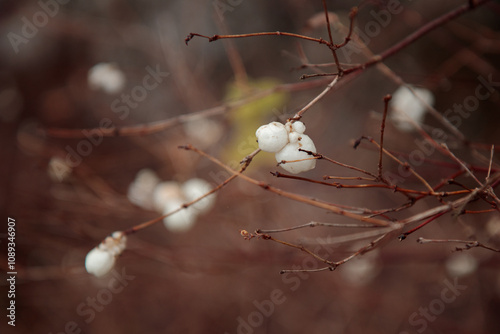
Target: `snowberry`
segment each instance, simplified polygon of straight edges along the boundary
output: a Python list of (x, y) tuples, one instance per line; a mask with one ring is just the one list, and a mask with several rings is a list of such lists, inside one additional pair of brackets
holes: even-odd
[(285, 125), (286, 130), (290, 133), (292, 132), (296, 132), (300, 134), (302, 134), (304, 133), (306, 128), (303, 122), (297, 121), (293, 122), (287, 122)]
[(183, 196), (180, 184), (174, 181), (170, 181), (166, 182), (162, 182), (157, 185), (154, 190), (152, 195), (154, 208), (159, 212), (163, 212), (164, 209), (167, 202), (171, 200), (175, 200), (182, 199)]
[(117, 256), (121, 254), (126, 248), (126, 235), (121, 231), (116, 231), (111, 234), (111, 236), (106, 237), (99, 245), (91, 250), (87, 255), (85, 261), (85, 265), (87, 272), (96, 276), (97, 277), (101, 277), (110, 271), (114, 266)]
[[(408, 121), (408, 117), (419, 124), (424, 120), (426, 109), (425, 105), (405, 86), (400, 86), (393, 94), (391, 103), (394, 110), (395, 110), (395, 114), (393, 114), (392, 119), (396, 127), (402, 131), (407, 132), (414, 130), (414, 126)], [(431, 105), (434, 103), (434, 96), (429, 90), (422, 88), (418, 88), (412, 87), (415, 92), (415, 94), (428, 104)]]
[(285, 161), (292, 161), (296, 160), (309, 159), (307, 160), (291, 162), (284, 163), (279, 166), (291, 173), (295, 174), (307, 171), (315, 168), (316, 160), (311, 157), (307, 152), (299, 151), (299, 149), (308, 150), (306, 151), (316, 152), (315, 146), (311, 138), (305, 134), (301, 134), (297, 141), (288, 143), (283, 149), (275, 154), (276, 159), (278, 162)]
[(99, 247), (111, 253), (112, 255), (117, 256), (119, 255), (125, 250), (126, 246), (126, 241), (127, 239), (125, 234), (121, 231), (118, 231), (114, 232), (103, 241)]
[(134, 181), (130, 184), (127, 196), (129, 200), (133, 203), (142, 207), (146, 209), (153, 209), (153, 200), (152, 195), (155, 188), (160, 182), (160, 180), (156, 174), (152, 170), (148, 169), (143, 169), (138, 172), (136, 177)]
[(96, 89), (101, 89), (109, 94), (114, 94), (120, 92), (123, 88), (125, 84), (126, 79), (123, 73), (116, 64), (112, 63), (98, 63), (89, 70), (88, 75), (88, 83), (91, 89), (98, 90)]
[(300, 139), (302, 135), (302, 134), (295, 132), (290, 132), (288, 138), (289, 136), (289, 143), (297, 143)]
[(115, 263), (115, 257), (109, 252), (98, 247), (94, 247), (87, 255), (85, 261), (85, 267), (88, 273), (98, 277), (104, 276), (107, 273), (112, 269)]
[(287, 131), (285, 127), (282, 123), (276, 122), (272, 122), (262, 126), (257, 129), (256, 134), (259, 146), (262, 151), (270, 152), (274, 153), (279, 151), (287, 144), (288, 140), (288, 135)]
[(304, 124), (305, 123), (299, 122), (301, 121), (297, 121), (292, 124), (293, 131), (298, 133), (302, 134), (304, 133), (306, 128)]
[[(164, 218), (164, 224), (167, 229), (174, 232), (184, 232), (190, 229), (194, 224), (196, 220), (197, 216), (197, 210), (192, 207), (187, 207), (171, 215)], [(182, 206), (183, 201), (179, 199), (175, 200), (171, 200), (167, 202), (164, 208), (164, 215), (175, 210)]]
[(64, 159), (57, 157), (52, 157), (49, 162), (48, 167), (48, 173), (50, 178), (54, 181), (61, 182), (65, 180), (69, 177), (72, 172), (72, 168), (68, 165)]
[[(189, 180), (182, 185), (182, 191), (186, 200), (186, 201), (190, 202), (196, 199), (209, 192), (212, 188), (210, 184), (206, 181), (202, 179), (198, 178), (194, 178)], [(205, 212), (212, 208), (215, 202), (215, 195), (211, 194), (192, 205), (192, 207), (200, 211), (201, 212)]]
[(447, 259), (445, 263), (445, 267), (449, 275), (452, 275), (452, 277), (461, 277), (466, 276), (476, 271), (478, 266), (478, 262), (474, 256), (469, 253), (462, 252), (458, 253), (458, 252), (453, 254)]

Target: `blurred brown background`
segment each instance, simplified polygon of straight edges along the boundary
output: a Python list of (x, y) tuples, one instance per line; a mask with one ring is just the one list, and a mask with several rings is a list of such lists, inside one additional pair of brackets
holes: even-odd
[[(309, 19), (322, 11), (321, 1), (76, 1), (0, 2), (0, 86), (1, 190), (2, 234), (7, 230), (7, 217), (16, 218), (16, 327), (9, 327), (4, 313), (8, 305), (6, 281), (2, 279), (1, 333), (292, 333), (499, 333), (500, 279), (498, 253), (480, 249), (453, 253), (454, 244), (417, 245), (416, 237), (474, 239), (499, 247), (499, 213), (443, 217), (400, 243), (396, 240), (331, 272), (279, 275), (280, 269), (321, 266), (299, 251), (262, 240), (243, 241), (238, 231), (291, 226), (314, 221), (351, 222), (324, 211), (284, 199), (237, 179), (218, 193), (215, 208), (199, 218), (194, 228), (185, 233), (169, 233), (161, 223), (129, 237), (127, 249), (117, 261), (115, 273), (98, 279), (84, 272), (85, 255), (107, 235), (159, 216), (130, 203), (126, 191), (140, 169), (151, 168), (164, 180), (184, 181), (196, 176), (217, 184), (220, 168), (176, 146), (190, 143), (203, 146), (204, 140), (196, 139), (184, 124), (151, 135), (107, 138), (93, 146), (63, 181), (48, 174), (51, 158), (67, 159), (69, 147), (76, 150), (81, 140), (48, 137), (41, 128), (96, 128), (104, 118), (119, 126), (148, 123), (217, 106), (224, 102), (228, 85), (235, 80), (224, 43), (195, 38), (186, 46), (183, 39), (191, 32), (212, 35), (221, 31), (214, 5), (226, 10), (221, 14), (227, 30), (232, 33), (267, 31), (307, 32), (310, 36), (327, 38), (325, 27), (306, 27)], [(385, 62), (404, 81), (430, 89), (436, 97), (435, 108), (442, 113), (475, 92), (479, 76), (499, 82), (500, 5), (493, 1), (423, 37)], [(376, 171), (377, 152), (364, 148), (353, 150), (350, 142), (364, 134), (378, 137), (380, 120), (372, 114), (382, 112), (382, 96), (394, 92), (398, 86), (373, 67), (328, 95), (303, 117), (319, 152), (343, 162)], [(250, 81), (269, 77), (280, 83), (296, 83), (309, 69), (293, 70), (301, 65), (296, 40), (284, 37), (255, 37), (233, 41)], [(294, 192), (338, 203), (374, 209), (395, 207), (404, 203), (404, 197), (387, 190), (342, 190), (270, 176), (277, 167), (261, 153), (247, 171), (251, 176)], [(466, 3), (462, 1), (424, 1), (401, 1), (401, 12), (393, 15), (367, 43), (374, 53), (381, 52), (435, 17)], [(474, 143), (500, 144), (498, 86), (458, 128)], [(87, 78), (89, 69), (101, 62), (117, 64), (127, 81), (119, 94), (90, 89)], [(209, 118), (217, 124), (214, 141), (203, 149), (220, 158), (238, 141), (239, 123), (228, 113)], [(345, 26), (351, 5), (361, 5), (356, 24), (361, 31), (394, 1), (326, 2)], [(123, 117), (112, 108), (113, 102), (142, 84), (149, 67), (169, 74)], [(261, 115), (261, 124), (289, 117), (324, 88), (320, 86), (290, 94), (282, 107)], [(402, 133), (388, 124), (385, 147), (408, 153), (414, 150), (415, 133)], [(357, 231), (316, 228), (276, 236), (296, 243), (304, 237), (335, 237)], [(331, 62), (331, 52), (315, 43), (300, 42), (310, 62)], [(368, 241), (328, 245), (333, 260), (341, 259)], [(418, 171), (435, 184), (454, 171), (425, 164)], [(352, 173), (321, 161), (309, 177)], [(407, 217), (438, 203), (433, 198), (395, 216)], [(457, 152), (470, 163), (486, 166), (458, 146)], [(123, 288), (110, 293), (117, 272), (122, 276)], [(426, 125), (440, 127), (436, 120), (428, 115)], [(355, 53), (350, 62), (361, 63), (365, 58)], [(405, 180), (405, 186), (420, 188), (414, 180)], [(4, 233), (1, 240), (2, 255), (7, 252)], [(29, 23), (37, 21), (40, 27), (30, 31)], [(1, 269), (7, 270), (6, 257), (2, 257)], [(343, 34), (333, 31), (339, 43)]]

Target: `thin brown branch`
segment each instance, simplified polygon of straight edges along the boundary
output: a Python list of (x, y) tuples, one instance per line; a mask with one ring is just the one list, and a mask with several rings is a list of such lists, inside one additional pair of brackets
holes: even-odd
[(427, 239), (421, 237), (417, 239), (417, 242), (421, 244), (432, 243), (462, 243), (466, 245), (463, 247), (457, 247), (455, 248), (457, 251), (466, 250), (477, 247), (483, 248), (496, 252), (500, 252), (500, 249), (494, 248), (474, 240), (470, 241), (471, 240), (466, 240), (444, 239)]
[(339, 49), (343, 47), (348, 44), (351, 40), (351, 37), (353, 32), (354, 24), (354, 20), (358, 13), (358, 8), (356, 7), (352, 7), (349, 16), (349, 20), (350, 20), (348, 33), (344, 40), (344, 42), (340, 44), (334, 44), (335, 49)]
[(446, 213), (447, 212), (442, 212), (440, 213), (439, 213), (425, 221), (421, 224), (414, 228), (408, 231), (401, 234), (398, 239), (401, 241), (406, 239), (408, 235), (409, 235), (420, 229)]
[(475, 9), (476, 8), (485, 4), (492, 0), (478, 0), (472, 5), (471, 3), (463, 5), (429, 22), (413, 33), (409, 35), (402, 40), (379, 55), (373, 56), (371, 60), (355, 68), (348, 69), (344, 71), (344, 74), (348, 74), (356, 71), (363, 70), (380, 62), (395, 54), (422, 37), (431, 31), (464, 14)]
[[(285, 174), (277, 171), (270, 173), (275, 177), (292, 179), (318, 184), (334, 187), (340, 189), (352, 189), (375, 188), (381, 188), (390, 190), (394, 192), (399, 192), (405, 194), (420, 195), (424, 197), (431, 196), (439, 197), (443, 197), (466, 194), (471, 192), (472, 190), (469, 189), (453, 191), (444, 191), (440, 192), (432, 191), (422, 191), (404, 188), (392, 185), (384, 184), (364, 184), (350, 185), (342, 184), (337, 182), (331, 183), (298, 176)], [(376, 180), (369, 179), (369, 181), (374, 181)], [(357, 179), (356, 177), (351, 179)]]
[(442, 143), (441, 145), (444, 149), (448, 151), (450, 156), (464, 169), (467, 173), (468, 174), (477, 182), (479, 186), (483, 186), (482, 182), (477, 179), (477, 178), (461, 159), (460, 159), (452, 152), (451, 151), (445, 143)]
[(264, 230), (260, 229), (256, 230), (256, 233), (277, 233), (286, 232), (299, 229), (310, 227), (314, 227), (321, 226), (325, 227), (346, 228), (373, 228), (378, 226), (371, 224), (347, 224), (333, 223), (315, 222), (313, 221), (308, 223), (296, 226), (279, 229)]
[(389, 102), (392, 98), (393, 97), (389, 94), (384, 97), (383, 102), (384, 100), (384, 109), (383, 116), (381, 124), (381, 128), (380, 133), (381, 131), (380, 140), (379, 160), (378, 165), (378, 180), (383, 180), (382, 171), (383, 149), (384, 133), (387, 114), (388, 110)]
[(313, 99), (305, 106), (294, 115), (292, 119), (295, 120), (300, 120), (305, 112), (308, 110), (326, 95), (335, 85), (338, 81), (340, 77), (337, 75), (327, 86), (322, 92)]
[(257, 236), (263, 239), (264, 240), (270, 240), (284, 245), (290, 247), (298, 249), (312, 256), (317, 260), (329, 265), (335, 268), (335, 263), (326, 259), (313, 252), (301, 245), (298, 245), (284, 241), (275, 238), (267, 234), (261, 233), (257, 233), (256, 231)]
[(320, 43), (318, 44), (330, 45), (329, 42), (321, 38), (315, 38), (298, 34), (285, 32), (275, 31), (277, 32), (263, 32), (243, 34), (219, 35), (208, 36), (196, 33), (191, 33), (184, 39), (187, 46), (189, 41), (195, 37), (199, 37), (206, 38), (210, 42), (216, 41), (221, 39), (236, 38), (246, 38), (250, 37), (271, 36), (286, 36), (305, 40)]
[(325, 202), (320, 200), (293, 193), (283, 190), (266, 183), (254, 179), (246, 175), (234, 170), (214, 157), (190, 145), (181, 147), (194, 152), (206, 158), (226, 170), (231, 174), (236, 175), (247, 182), (259, 186), (265, 190), (290, 199), (295, 201), (300, 202), (330, 211), (336, 214), (341, 215), (356, 220), (381, 226), (388, 226), (390, 223), (381, 219), (369, 218), (360, 214), (343, 209), (334, 204)]
[[(221, 183), (214, 188), (208, 192), (197, 198), (189, 202), (185, 203), (177, 209), (156, 218), (137, 225), (132, 227), (125, 231), (124, 230), (125, 235), (136, 233), (138, 231), (144, 229), (153, 225), (161, 221), (165, 218), (191, 206), (196, 203), (216, 192), (236, 178), (239, 175), (233, 174)], [(241, 165), (239, 172), (240, 173), (244, 172), (251, 162), (255, 155), (261, 151), (258, 149), (247, 156), (242, 160)]]
[(234, 101), (228, 102), (222, 105), (207, 109), (187, 114), (183, 114), (178, 116), (167, 119), (149, 123), (129, 126), (117, 126), (105, 128), (76, 129), (56, 128), (50, 128), (42, 130), (50, 137), (63, 138), (85, 138), (86, 131), (99, 131), (101, 135), (105, 137), (128, 136), (141, 136), (156, 133), (186, 122), (192, 121), (224, 114), (247, 104), (277, 92), (291, 92), (314, 88), (321, 86), (326, 82), (323, 79), (317, 81), (303, 82), (291, 84), (278, 85), (269, 89), (258, 91), (247, 97)]
[[(429, 184), (421, 175), (417, 173), (413, 167), (412, 167), (407, 163), (403, 162), (390, 153), (389, 151), (384, 148), (382, 148), (383, 152), (393, 160), (395, 161), (399, 164), (404, 168), (410, 171), (411, 174), (421, 181), (424, 186), (432, 193), (434, 192), (432, 187)], [(366, 139), (367, 140), (371, 143), (377, 146), (377, 148), (381, 148), (381, 146), (372, 138), (363, 136), (362, 139)]]

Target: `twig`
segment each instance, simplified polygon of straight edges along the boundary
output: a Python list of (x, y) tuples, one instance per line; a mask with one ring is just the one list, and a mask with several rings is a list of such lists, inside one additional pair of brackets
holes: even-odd
[(388, 226), (392, 224), (381, 219), (369, 218), (354, 212), (339, 208), (337, 205), (297, 194), (279, 189), (271, 185), (254, 179), (246, 175), (234, 170), (214, 157), (190, 145), (186, 145), (181, 148), (192, 151), (206, 158), (226, 170), (231, 174), (236, 175), (247, 182), (251, 183), (271, 192), (284, 197), (313, 206), (331, 211), (336, 214), (351, 218), (352, 219), (374, 224), (381, 226)]
[(332, 88), (338, 81), (340, 77), (337, 75), (327, 86), (323, 91), (312, 100), (309, 103), (296, 113), (292, 119), (296, 121), (301, 119), (301, 118), (305, 112), (325, 96)]
[[(178, 208), (161, 216), (156, 218), (137, 225), (130, 228), (128, 230), (124, 231), (125, 235), (136, 233), (138, 231), (144, 229), (153, 225), (161, 221), (165, 218), (191, 206), (206, 197), (216, 192), (236, 178), (239, 174), (233, 174), (221, 183), (214, 188), (208, 192), (197, 198), (189, 202), (185, 203)], [(239, 173), (244, 172), (249, 165), (256, 154), (257, 154), (261, 151), (258, 149), (247, 156), (241, 161), (242, 166), (240, 168)]]
[(383, 240), (390, 235), (390, 232), (396, 228), (389, 228), (390, 230), (369, 243), (365, 246), (361, 248), (357, 251), (343, 259), (335, 262), (329, 261), (330, 266), (325, 268), (315, 269), (312, 270), (308, 269), (283, 270), (279, 273), (296, 272), (304, 272), (321, 271), (328, 270), (333, 271), (339, 266), (349, 261), (358, 256), (366, 253), (372, 250)]
[(427, 220), (421, 224), (414, 228), (408, 231), (401, 234), (398, 238), (401, 241), (406, 239), (408, 235), (412, 234), (413, 233), (421, 228), (425, 226), (436, 219), (445, 214), (447, 212), (442, 212), (435, 215), (435, 216)]
[(286, 232), (299, 229), (310, 227), (324, 226), (325, 227), (348, 228), (368, 228), (379, 227), (372, 224), (348, 224), (332, 223), (316, 222), (312, 221), (312, 222), (296, 226), (279, 229), (264, 230), (260, 229), (256, 230), (257, 233), (275, 233)]
[(189, 41), (195, 37), (199, 37), (206, 38), (210, 42), (216, 41), (220, 39), (237, 38), (243, 38), (265, 36), (286, 36), (305, 40), (320, 43), (318, 44), (330, 45), (330, 43), (321, 38), (315, 38), (298, 34), (285, 32), (275, 31), (277, 32), (263, 32), (243, 34), (223, 35), (218, 35), (208, 36), (196, 33), (191, 33), (184, 39), (187, 46)]
[(48, 136), (60, 138), (85, 138), (86, 131), (98, 131), (103, 137), (130, 136), (138, 136), (147, 135), (159, 132), (180, 124), (187, 122), (223, 114), (274, 93), (283, 91), (290, 92), (313, 88), (324, 85), (325, 80), (317, 80), (319, 81), (304, 82), (289, 84), (278, 85), (269, 89), (258, 91), (250, 96), (215, 107), (187, 114), (183, 114), (178, 116), (163, 120), (150, 123), (128, 126), (118, 126), (106, 128), (75, 129), (57, 128), (50, 128), (43, 130)]
[(351, 37), (353, 32), (354, 24), (354, 20), (358, 13), (358, 9), (357, 7), (353, 7), (350, 12), (349, 15), (349, 20), (350, 20), (348, 33), (344, 40), (344, 42), (340, 44), (336, 44), (333, 46), (337, 49), (339, 49), (343, 47), (348, 44), (351, 40)]
[(329, 46), (336, 65), (339, 76), (341, 76), (343, 71), (340, 65), (340, 63), (338, 57), (336, 53), (336, 49), (332, 46), (334, 45), (332, 36), (328, 10), (326, 2), (326, 0), (322, 0), (323, 7), (326, 19), (326, 22), (329, 39)]
[(480, 182), (477, 178), (465, 164), (462, 160), (461, 160), (452, 152), (451, 151), (445, 143), (442, 143), (441, 146), (448, 151), (450, 156), (468, 173), (480, 186), (483, 186), (482, 182)]
[(488, 170), (486, 178), (486, 181), (488, 181), (490, 176), (493, 162), (494, 151), (495, 149), (495, 145), (492, 145), (491, 148), (490, 154), (490, 158)]
[(498, 185), (500, 182), (500, 173), (496, 173), (481, 187), (475, 189), (470, 193), (468, 195), (449, 203), (436, 207), (430, 209), (424, 212), (419, 213), (412, 216), (399, 221), (399, 223), (404, 224), (404, 225), (420, 221), (431, 218), (437, 214), (445, 212), (449, 212), (455, 208), (459, 208), (464, 206), (477, 197), (477, 195), (485, 191), (489, 186), (493, 185)]
[(385, 125), (388, 109), (389, 102), (392, 98), (393, 97), (389, 94), (384, 97), (383, 102), (384, 100), (384, 109), (383, 116), (381, 124), (381, 128), (380, 133), (381, 131), (380, 140), (379, 160), (378, 165), (378, 180), (382, 180), (383, 179), (382, 174), (382, 167), (383, 151), (383, 147), (384, 133)]
[[(278, 171), (271, 172), (271, 174), (276, 177), (285, 178), (303, 181), (318, 184), (334, 187), (340, 189), (351, 189), (374, 188), (381, 188), (405, 194), (421, 195), (422, 197), (433, 196), (438, 197), (442, 197), (458, 195), (470, 193), (472, 190), (469, 189), (452, 191), (444, 191), (440, 192), (432, 191), (422, 191), (411, 189), (404, 188), (392, 185), (384, 184), (360, 184), (352, 185), (342, 184), (337, 182), (331, 183), (320, 181), (308, 178), (285, 174)], [(374, 181), (376, 180), (368, 179), (368, 181)], [(355, 177), (353, 179), (360, 179)]]
[(464, 243), (466, 247), (459, 248), (461, 247), (456, 247), (456, 250), (459, 251), (464, 250), (468, 250), (475, 247), (479, 247), (487, 249), (496, 252), (500, 252), (500, 249), (497, 249), (483, 244), (478, 241), (459, 240), (449, 239), (428, 239), (420, 237), (416, 241), (421, 244), (432, 243)]
[(404, 48), (436, 28), (443, 25), (448, 22), (492, 0), (478, 0), (473, 5), (469, 4), (465, 4), (429, 22), (416, 31), (405, 38), (379, 55), (373, 56), (371, 60), (357, 67), (345, 70), (343, 74), (348, 74), (356, 71), (363, 70), (380, 62), (395, 54)]
[(319, 261), (320, 261), (333, 267), (335, 267), (335, 263), (326, 259), (313, 252), (301, 245), (298, 245), (284, 241), (275, 238), (267, 234), (259, 233), (256, 232), (257, 236), (263, 239), (264, 240), (270, 240), (284, 245), (290, 247), (298, 249), (312, 256)]
[[(411, 174), (412, 174), (423, 183), (423, 184), (432, 194), (434, 191), (427, 181), (420, 175), (407, 163), (405, 163), (401, 161), (384, 148), (382, 148), (383, 152), (387, 155), (392, 159), (405, 168), (409, 170)], [(357, 142), (362, 139), (366, 139), (367, 140), (371, 143), (377, 146), (377, 148), (381, 148), (381, 147), (374, 139), (370, 137), (362, 136)]]
[(360, 168), (343, 163), (340, 162), (326, 156), (322, 154), (301, 149), (299, 149), (299, 150), (307, 153), (314, 156), (319, 160), (325, 160), (336, 165), (349, 169), (362, 173), (369, 176), (373, 178), (374, 179), (369, 179), (373, 181), (377, 180), (377, 176), (372, 173)]

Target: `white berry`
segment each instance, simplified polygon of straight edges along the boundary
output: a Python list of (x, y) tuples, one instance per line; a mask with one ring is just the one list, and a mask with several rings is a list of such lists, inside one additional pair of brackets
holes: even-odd
[(287, 131), (285, 127), (282, 123), (276, 122), (272, 122), (262, 126), (257, 129), (256, 134), (259, 146), (262, 151), (270, 152), (274, 153), (279, 151), (287, 144), (288, 140), (288, 135)]
[[(174, 232), (184, 232), (192, 228), (196, 220), (197, 216), (197, 210), (191, 207), (187, 207), (171, 215), (164, 218), (164, 224), (167, 229)], [(171, 200), (166, 203), (164, 210), (164, 215), (175, 210), (182, 206), (183, 202), (180, 200)]]
[(294, 121), (296, 122), (287, 122), (285, 125), (286, 130), (290, 133), (293, 132), (298, 132), (296, 133), (302, 134), (304, 133), (306, 128), (303, 122), (299, 121)]
[(167, 202), (171, 200), (175, 200), (182, 199), (183, 195), (182, 192), (181, 187), (178, 182), (172, 181), (168, 181), (166, 182), (162, 182), (157, 185), (154, 189), (152, 199), (153, 197), (153, 203), (155, 210), (161, 213), (164, 209)]
[[(189, 180), (182, 185), (182, 191), (186, 200), (190, 202), (196, 199), (209, 192), (213, 187), (206, 181), (202, 179), (198, 178), (194, 178)], [(215, 194), (211, 194), (192, 205), (192, 207), (200, 211), (201, 212), (205, 212), (211, 209), (215, 203)]]
[(160, 180), (154, 171), (147, 169), (143, 169), (138, 172), (136, 177), (134, 181), (130, 184), (127, 195), (128, 199), (133, 203), (142, 207), (146, 209), (153, 209), (153, 200), (152, 195), (155, 188), (160, 182)]
[(121, 91), (125, 85), (126, 79), (123, 73), (116, 64), (112, 63), (98, 63), (89, 70), (88, 75), (88, 83), (91, 89), (97, 90), (100, 89), (104, 91), (109, 94), (115, 94)]
[(302, 135), (300, 133), (294, 132), (290, 132), (289, 135), (289, 142), (292, 143), (296, 143), (300, 140)]
[(103, 276), (110, 271), (113, 267), (115, 263), (115, 257), (111, 253), (106, 250), (101, 249), (99, 246), (92, 249), (87, 255), (85, 261), (85, 267), (88, 273), (92, 274), (97, 277)]
[[(394, 113), (392, 119), (396, 127), (402, 131), (407, 132), (414, 130), (413, 124), (408, 121), (408, 117), (418, 123), (422, 123), (424, 119), (426, 111), (425, 105), (405, 86), (400, 86), (393, 94), (391, 104), (394, 110)], [(415, 92), (415, 94), (428, 104), (431, 105), (434, 103), (434, 97), (431, 91), (423, 88), (418, 88), (412, 87)]]
[(291, 142), (288, 144), (280, 151), (275, 154), (276, 159), (278, 162), (285, 161), (291, 161), (298, 160), (307, 159), (307, 160), (284, 163), (279, 166), (291, 173), (296, 174), (310, 170), (314, 168), (316, 164), (316, 160), (311, 158), (313, 157), (305, 152), (299, 150), (299, 149), (308, 150), (306, 151), (316, 152), (315, 146), (311, 138), (305, 134), (301, 134), (299, 140), (296, 142)]

